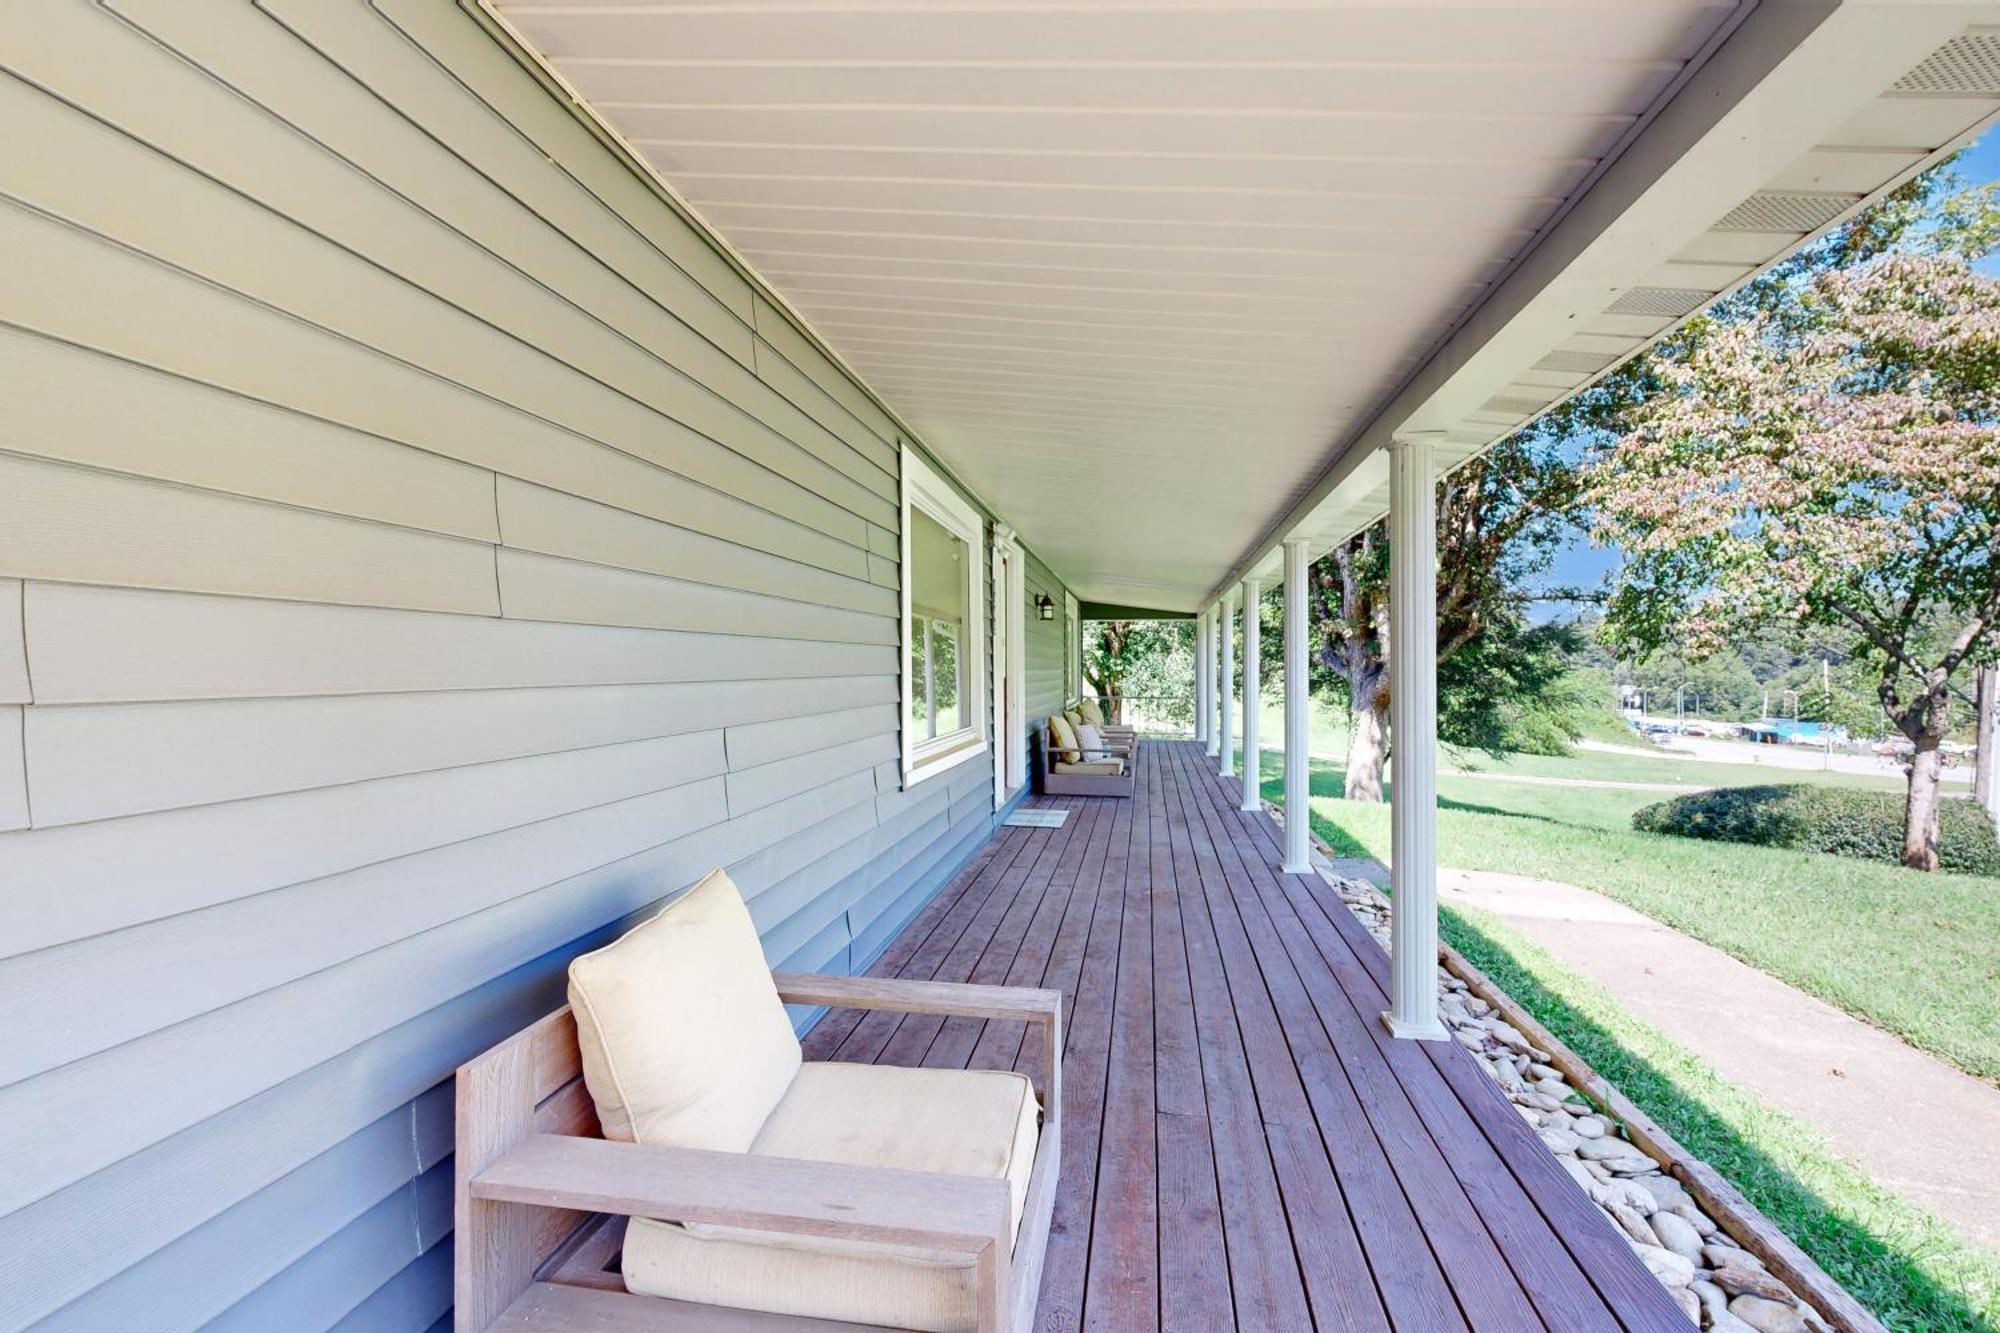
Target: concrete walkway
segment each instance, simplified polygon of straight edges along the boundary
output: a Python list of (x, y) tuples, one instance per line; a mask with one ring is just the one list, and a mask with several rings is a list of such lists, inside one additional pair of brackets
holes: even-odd
[[(1439, 878), (1444, 903), (1489, 911), (1616, 996), (1634, 1015), (1705, 1058), (1720, 1074), (1822, 1131), (1835, 1146), (1886, 1187), (1955, 1226), (1967, 1237), (2000, 1254), (2000, 1091), (1724, 953), (1600, 895), (1571, 885), (1497, 873), (1445, 869)], [(1380, 863), (1341, 862), (1345, 873), (1376, 879)]]

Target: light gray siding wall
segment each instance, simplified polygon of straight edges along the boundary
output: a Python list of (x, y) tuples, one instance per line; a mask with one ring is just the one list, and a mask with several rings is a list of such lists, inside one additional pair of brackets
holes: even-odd
[[(1024, 707), (1025, 717), (1039, 725), (1049, 715), (1060, 710), (1065, 700), (1067, 645), (1064, 616), (1064, 585), (1041, 561), (1030, 554), (1025, 566), (1027, 613), (1026, 693)], [(1055, 620), (1043, 621), (1036, 616), (1034, 603), (1038, 594), (1048, 596), (1055, 606)]]
[[(35, 1), (9, 10), (0, 103), (10, 146), (0, 170), (0, 837), (0, 1328), (426, 1329), (450, 1300), (450, 1070), (560, 1001), (564, 964), (717, 863), (746, 891), (773, 964), (842, 972), (865, 964), (991, 829), (991, 768), (981, 761), (905, 792), (897, 764), (898, 456), (894, 423), (456, 6), (432, 0)], [(1060, 661), (1030, 620), (1030, 698), (1045, 710), (1060, 691)], [(1062, 586), (1034, 565), (1028, 595)]]

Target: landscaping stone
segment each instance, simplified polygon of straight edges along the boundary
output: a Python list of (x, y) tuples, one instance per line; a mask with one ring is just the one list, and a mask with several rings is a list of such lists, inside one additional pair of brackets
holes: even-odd
[(1615, 1201), (1604, 1204), (1604, 1209), (1633, 1242), (1635, 1249), (1656, 1248), (1653, 1244), (1656, 1237), (1644, 1215)]
[(1642, 1152), (1623, 1140), (1606, 1137), (1583, 1141), (1578, 1154), (1586, 1159), (1605, 1162), (1608, 1166), (1618, 1159), (1634, 1159), (1644, 1162), (1652, 1162)]
[(1633, 1248), (1646, 1265), (1662, 1283), (1670, 1288), (1689, 1286), (1695, 1277), (1696, 1270), (1694, 1265), (1681, 1256), (1658, 1246), (1634, 1241)]
[[(1566, 1172), (1577, 1182), (1671, 1295), (1691, 1324), (1714, 1333), (1827, 1333), (1818, 1315), (1750, 1253), (1732, 1244), (1687, 1190), (1654, 1160), (1625, 1138), (1618, 1122), (1581, 1094), (1542, 1051), (1491, 1004), (1470, 992), (1466, 982), (1440, 967), (1441, 1014), (1455, 1041), (1471, 1051)], [(1329, 877), (1343, 901), (1377, 940), (1388, 945), (1387, 902), (1372, 885)]]
[(1652, 1215), (1649, 1222), (1661, 1245), (1688, 1260), (1690, 1264), (1699, 1267), (1703, 1261), (1703, 1248), (1700, 1234), (1694, 1226), (1673, 1212), (1662, 1209)]
[(1744, 1295), (1731, 1300), (1729, 1313), (1759, 1333), (1810, 1333), (1805, 1318), (1799, 1309), (1792, 1305), (1754, 1295)]
[(1726, 1266), (1713, 1271), (1711, 1280), (1732, 1297), (1747, 1294), (1774, 1301), (1789, 1302), (1793, 1299), (1789, 1289), (1780, 1281), (1761, 1269), (1732, 1266)]
[(1704, 1266), (1717, 1269), (1729, 1266), (1764, 1269), (1763, 1262), (1749, 1252), (1728, 1244), (1711, 1242), (1704, 1245), (1702, 1254)]
[(1661, 1175), (1653, 1175), (1638, 1179), (1638, 1184), (1652, 1196), (1657, 1206), (1663, 1208), (1673, 1208), (1681, 1204), (1691, 1204), (1691, 1198), (1677, 1181)]

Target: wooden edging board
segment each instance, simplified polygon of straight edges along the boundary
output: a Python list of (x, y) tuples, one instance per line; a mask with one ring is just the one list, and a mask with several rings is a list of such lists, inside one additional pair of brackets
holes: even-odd
[[(1623, 1126), (1628, 1139), (1682, 1185), (1737, 1244), (1764, 1262), (1771, 1271), (1813, 1306), (1840, 1333), (1888, 1333), (1882, 1324), (1719, 1173), (1686, 1150), (1665, 1130), (1451, 946), (1440, 941), (1440, 960), (1447, 971), (1466, 982), (1471, 992), (1491, 1005), (1536, 1047), (1551, 1054), (1550, 1062), (1579, 1093), (1594, 1101)], [(1332, 860), (1334, 851), (1316, 832), (1311, 837), (1320, 854)], [(1379, 886), (1368, 885), (1380, 896)]]

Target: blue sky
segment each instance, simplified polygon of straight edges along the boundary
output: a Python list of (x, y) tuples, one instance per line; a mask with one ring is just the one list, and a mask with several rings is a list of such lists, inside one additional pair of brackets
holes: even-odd
[[(1554, 586), (1595, 587), (1618, 565), (1615, 551), (1592, 548), (1585, 539), (1578, 538), (1558, 554), (1547, 582)], [(1981, 182), (2000, 179), (2000, 134), (1990, 134), (1975, 143), (1961, 160), (1960, 167), (1968, 182)], [(2000, 252), (1980, 260), (1977, 268), (1990, 275), (2000, 276)], [(1576, 608), (1551, 605), (1535, 618), (1568, 618)]]

